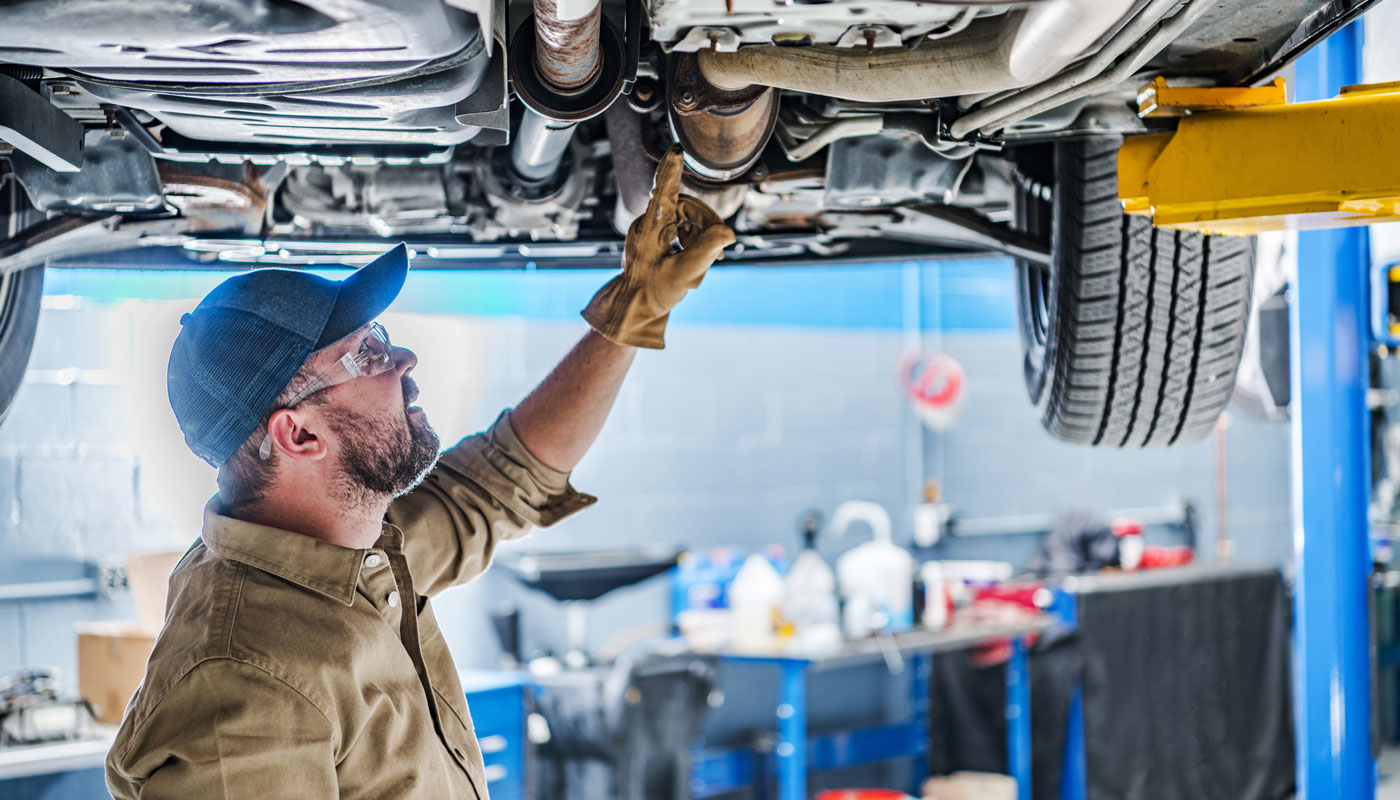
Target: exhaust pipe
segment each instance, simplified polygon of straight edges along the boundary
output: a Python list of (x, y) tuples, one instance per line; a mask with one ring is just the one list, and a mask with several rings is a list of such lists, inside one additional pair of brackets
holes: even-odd
[(576, 123), (554, 121), (527, 108), (523, 115), (511, 151), (511, 165), (516, 175), (529, 181), (545, 181), (556, 173), (572, 140)]
[(699, 71), (706, 81), (721, 90), (736, 91), (755, 84), (849, 100), (872, 102), (901, 102), (999, 91), (1031, 85), (1060, 71), (1107, 32), (1129, 11), (1133, 0), (1049, 0), (1024, 12), (977, 20), (958, 35), (919, 49), (885, 48), (873, 50), (816, 45), (801, 47), (762, 46), (741, 48), (733, 52), (698, 51)]
[(575, 91), (585, 86), (596, 77), (599, 67), (601, 4), (599, 0), (533, 0), (536, 41), (535, 58), (542, 78), (553, 87), (563, 91)]
[(516, 92), (526, 107), (510, 151), (510, 171), (521, 196), (532, 200), (555, 184), (577, 123), (601, 113), (620, 95), (623, 81), (623, 52), (621, 39), (602, 16), (600, 0), (533, 0), (534, 14), (521, 25), (512, 40), (508, 62)]

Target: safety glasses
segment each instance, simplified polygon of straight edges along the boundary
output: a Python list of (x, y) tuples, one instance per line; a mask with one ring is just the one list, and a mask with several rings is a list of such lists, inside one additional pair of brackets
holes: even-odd
[[(377, 322), (372, 322), (368, 332), (357, 348), (345, 354), (328, 370), (315, 376), (308, 385), (298, 392), (286, 403), (280, 406), (278, 410), (294, 408), (314, 394), (359, 377), (373, 377), (388, 371), (394, 367), (393, 347), (385, 328)], [(259, 449), (259, 456), (263, 461), (270, 457), (272, 445), (270, 434), (263, 439)]]

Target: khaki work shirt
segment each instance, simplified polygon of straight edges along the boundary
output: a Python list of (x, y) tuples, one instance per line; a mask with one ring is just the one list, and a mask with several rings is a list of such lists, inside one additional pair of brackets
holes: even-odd
[(217, 798), (370, 798), (487, 799), (482, 758), (455, 665), (426, 598), (450, 586), (470, 581), (486, 568), (499, 541), (523, 536), (532, 525), (547, 526), (595, 501), (570, 487), (567, 476), (542, 464), (519, 442), (506, 411), (487, 432), (470, 437), (447, 451), (421, 486), (392, 504), (376, 546), (358, 550), (220, 515), (214, 501), (206, 509), (202, 536), (171, 574), (167, 615), (142, 684), (130, 702), (107, 762), (107, 784), (117, 800), (207, 800)]

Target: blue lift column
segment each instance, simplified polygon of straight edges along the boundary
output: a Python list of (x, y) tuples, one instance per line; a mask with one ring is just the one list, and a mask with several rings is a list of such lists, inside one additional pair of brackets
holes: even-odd
[[(1298, 796), (1303, 800), (1375, 797), (1375, 768), (1371, 750), (1368, 591), (1369, 554), (1367, 508), (1369, 489), (1369, 429), (1365, 397), (1368, 384), (1368, 305), (1369, 239), (1364, 227), (1301, 233), (1290, 323), (1293, 410), (1294, 628), (1294, 686)], [(1331, 98), (1345, 85), (1361, 83), (1362, 29), (1357, 21), (1299, 59), (1294, 85), (1298, 101)]]

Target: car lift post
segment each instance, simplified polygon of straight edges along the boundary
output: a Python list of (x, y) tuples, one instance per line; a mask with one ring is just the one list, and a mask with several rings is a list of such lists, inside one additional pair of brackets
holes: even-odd
[(1127, 212), (1151, 217), (1158, 226), (1209, 233), (1248, 234), (1271, 230), (1301, 229), (1297, 273), (1292, 292), (1290, 324), (1291, 343), (1294, 566), (1294, 688), (1297, 795), (1306, 800), (1374, 798), (1376, 777), (1371, 738), (1372, 703), (1369, 602), (1369, 423), (1366, 405), (1371, 337), (1368, 297), (1370, 262), (1366, 223), (1400, 219), (1400, 150), (1389, 145), (1400, 122), (1400, 83), (1361, 85), (1362, 29), (1358, 21), (1339, 31), (1297, 61), (1294, 103), (1284, 102), (1281, 83), (1263, 87), (1174, 89), (1159, 79), (1139, 93), (1140, 116), (1181, 116), (1176, 131), (1128, 137), (1119, 153), (1119, 192)]
[[(1369, 381), (1369, 335), (1367, 294), (1370, 252), (1366, 227), (1301, 232), (1290, 322), (1292, 391), (1294, 570), (1294, 686), (1297, 795), (1304, 800), (1375, 797), (1375, 767), (1371, 747), (1371, 702), (1368, 599), (1369, 547), (1367, 507), (1369, 490), (1369, 430), (1365, 399)], [(1342, 86), (1361, 82), (1362, 23), (1354, 22), (1305, 55), (1298, 62), (1294, 89), (1300, 101), (1332, 97)]]

